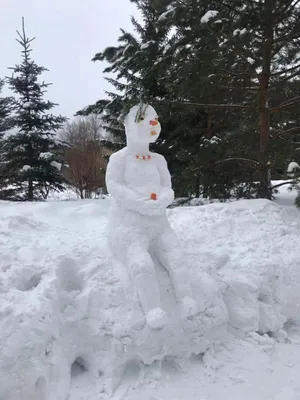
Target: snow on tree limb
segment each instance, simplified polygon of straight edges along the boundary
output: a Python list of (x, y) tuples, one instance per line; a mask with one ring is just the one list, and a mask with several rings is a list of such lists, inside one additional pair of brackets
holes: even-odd
[(219, 12), (214, 10), (210, 10), (205, 13), (205, 14), (201, 19), (201, 23), (207, 23), (212, 19), (216, 17), (219, 13)]
[(293, 173), (297, 170), (300, 169), (300, 168), (299, 164), (295, 162), (291, 162), (288, 166), (287, 171), (289, 173)]

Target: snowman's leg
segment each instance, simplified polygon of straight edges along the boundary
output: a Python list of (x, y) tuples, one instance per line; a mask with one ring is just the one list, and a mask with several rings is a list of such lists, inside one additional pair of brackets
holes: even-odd
[(175, 291), (175, 295), (180, 306), (182, 315), (186, 317), (194, 316), (197, 312), (197, 305), (193, 298), (190, 283), (191, 282), (189, 272), (186, 266), (186, 263), (183, 257), (183, 253), (177, 237), (171, 226), (166, 224), (164, 231), (159, 235), (155, 242), (154, 251), (159, 261), (168, 271)]
[(159, 329), (164, 326), (166, 318), (166, 314), (160, 307), (160, 297), (158, 284), (153, 262), (148, 250), (149, 244), (149, 239), (145, 236), (140, 235), (136, 237), (128, 247), (126, 256), (126, 263), (130, 269), (141, 304), (141, 305), (146, 317), (146, 321), (149, 326), (154, 329)]

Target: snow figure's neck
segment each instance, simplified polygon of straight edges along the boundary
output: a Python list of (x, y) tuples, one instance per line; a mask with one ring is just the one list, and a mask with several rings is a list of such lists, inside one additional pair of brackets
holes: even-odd
[(129, 153), (135, 156), (146, 156), (150, 154), (149, 145), (150, 144), (144, 143), (132, 143), (131, 141), (127, 141), (127, 149)]

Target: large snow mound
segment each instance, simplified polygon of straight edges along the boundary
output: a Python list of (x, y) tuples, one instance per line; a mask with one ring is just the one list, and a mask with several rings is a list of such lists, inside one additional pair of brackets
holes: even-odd
[(124, 372), (138, 369), (142, 365), (190, 358), (194, 354), (202, 354), (224, 339), (226, 327), (242, 336), (254, 331), (278, 334), (287, 320), (299, 321), (300, 255), (298, 250), (300, 221), (297, 213), (267, 201), (242, 201), (229, 204), (215, 204), (193, 208), (176, 208), (169, 211), (170, 221), (185, 249), (186, 265), (193, 277), (193, 292), (201, 310), (200, 314), (186, 323), (181, 320), (167, 273), (156, 263), (164, 309), (168, 312), (168, 323), (163, 331), (152, 331), (147, 327), (134, 289), (125, 267), (113, 259), (106, 242), (107, 214), (110, 200), (101, 200), (28, 204), (0, 203), (0, 329), (2, 341), (0, 348), (0, 399), (66, 400), (73, 377), (81, 373), (87, 374), (90, 384), (99, 395), (113, 391), (124, 378)]

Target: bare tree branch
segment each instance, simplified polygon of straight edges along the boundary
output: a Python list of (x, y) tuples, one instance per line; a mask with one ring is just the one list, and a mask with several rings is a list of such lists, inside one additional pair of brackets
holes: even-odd
[(227, 108), (240, 109), (250, 109), (257, 110), (257, 107), (249, 106), (250, 105), (234, 104), (209, 104), (192, 102), (178, 101), (172, 101), (155, 99), (152, 101), (158, 103), (163, 103), (174, 104), (192, 106), (196, 106), (204, 108), (219, 109)]
[(274, 138), (280, 137), (288, 135), (295, 133), (300, 132), (300, 126), (292, 128), (291, 128), (287, 130), (283, 131), (279, 133), (276, 133), (274, 136), (272, 133), (271, 137)]
[[(254, 160), (252, 160), (240, 157), (236, 157), (238, 158), (230, 158), (222, 160), (220, 160), (216, 162), (212, 163), (211, 167), (221, 164), (229, 162), (238, 162), (251, 164), (256, 167), (259, 167), (260, 165), (260, 163)], [(198, 171), (198, 168), (196, 168), (191, 171)]]
[(215, 162), (216, 165), (219, 164), (227, 162), (231, 162), (233, 161), (249, 163), (257, 166), (261, 165), (257, 161), (244, 158), (238, 157), (240, 158), (230, 158), (222, 160)]
[(288, 108), (300, 103), (300, 96), (298, 96), (294, 98), (286, 101), (277, 106), (271, 107), (270, 110), (271, 113), (277, 112), (284, 109)]
[(65, 159), (70, 168), (64, 170), (65, 176), (76, 189), (81, 198), (89, 198), (95, 192), (101, 188), (105, 187), (104, 172), (106, 168), (106, 162), (104, 156), (109, 153), (104, 147), (101, 142), (102, 134), (102, 126), (98, 116), (92, 115), (87, 117), (74, 119), (71, 123), (67, 123), (59, 137), (66, 146), (65, 155)]

